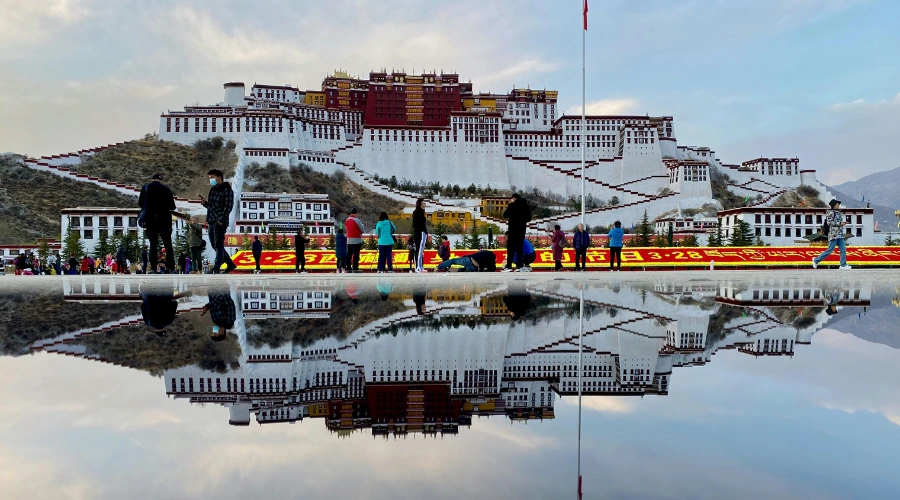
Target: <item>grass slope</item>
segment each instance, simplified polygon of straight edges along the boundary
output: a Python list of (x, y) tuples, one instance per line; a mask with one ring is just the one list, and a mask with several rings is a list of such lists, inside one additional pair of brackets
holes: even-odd
[(391, 214), (398, 214), (408, 205), (373, 192), (349, 180), (341, 173), (328, 175), (312, 170), (309, 166), (303, 165), (286, 170), (274, 163), (263, 165), (253, 163), (244, 170), (245, 181), (244, 190), (257, 192), (327, 194), (332, 204), (333, 210), (338, 220), (343, 220), (353, 207), (358, 208), (359, 215), (369, 228), (373, 227), (381, 211)]
[(210, 169), (217, 168), (223, 171), (226, 177), (233, 175), (237, 164), (233, 143), (226, 143), (219, 137), (198, 142), (193, 146), (187, 146), (171, 142), (159, 140), (155, 135), (150, 134), (141, 139), (108, 148), (92, 156), (83, 158), (82, 164), (71, 167), (77, 172), (91, 175), (108, 180), (140, 186), (148, 182), (151, 176), (156, 173), (164, 173), (165, 182), (176, 196), (196, 198), (198, 194), (206, 195), (209, 190), (207, 173)]
[(0, 157), (0, 244), (33, 243), (39, 238), (60, 238), (60, 211), (64, 208), (83, 206), (135, 207), (138, 199), (87, 183), (71, 180), (52, 174), (31, 169), (21, 164), (11, 156)]

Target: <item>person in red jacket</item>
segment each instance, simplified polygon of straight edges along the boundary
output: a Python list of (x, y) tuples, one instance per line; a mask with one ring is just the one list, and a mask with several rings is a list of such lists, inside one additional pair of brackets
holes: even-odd
[(443, 234), (442, 240), (438, 249), (438, 254), (444, 263), (449, 260), (451, 255), (450, 244), (447, 236)]
[(344, 223), (347, 241), (347, 251), (346, 268), (348, 272), (359, 272), (360, 253), (362, 246), (362, 236), (365, 231), (364, 225), (357, 215), (357, 209), (353, 208), (349, 216)]

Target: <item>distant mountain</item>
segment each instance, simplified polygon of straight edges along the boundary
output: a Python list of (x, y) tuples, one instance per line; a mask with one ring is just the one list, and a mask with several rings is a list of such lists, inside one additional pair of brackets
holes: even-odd
[(870, 305), (864, 314), (861, 307), (845, 307), (841, 309), (835, 319), (828, 323), (825, 327), (853, 335), (866, 341), (885, 345), (900, 350), (900, 334), (896, 326), (900, 320), (900, 307), (893, 305), (891, 296), (884, 294), (879, 294), (872, 297)]
[[(895, 208), (888, 206), (877, 204), (873, 200), (870, 207), (874, 209), (874, 220), (878, 222), (878, 230), (884, 232), (895, 230), (897, 222), (896, 216), (894, 214), (895, 210), (900, 209), (900, 205)], [(841, 201), (843, 206), (849, 208), (863, 208), (870, 201), (868, 195), (866, 195), (866, 203), (861, 202), (862, 196), (854, 196), (829, 186), (829, 190)]]
[(890, 207), (894, 210), (900, 209), (900, 167), (894, 169), (865, 176), (857, 180), (843, 183), (833, 187), (837, 190), (858, 201), (862, 200), (863, 195), (875, 205)]

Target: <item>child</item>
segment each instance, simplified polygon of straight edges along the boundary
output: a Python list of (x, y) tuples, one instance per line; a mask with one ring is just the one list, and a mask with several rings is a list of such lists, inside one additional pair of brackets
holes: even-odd
[(417, 255), (415, 241), (411, 235), (408, 240), (407, 247), (408, 253), (409, 271), (412, 272), (414, 264), (416, 261)]
[(441, 238), (442, 240), (438, 249), (438, 254), (443, 263), (450, 259), (451, 254), (450, 249), (450, 244), (447, 236), (443, 235)]
[(335, 239), (336, 273), (349, 272), (349, 262), (347, 262), (347, 253), (348, 249), (347, 244), (347, 238), (344, 233), (344, 229), (338, 229)]

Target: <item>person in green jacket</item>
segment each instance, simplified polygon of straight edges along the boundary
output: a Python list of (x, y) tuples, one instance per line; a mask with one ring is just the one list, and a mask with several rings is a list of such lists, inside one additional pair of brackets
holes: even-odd
[(202, 236), (203, 228), (199, 223), (197, 217), (191, 217), (187, 226), (187, 242), (190, 249), (191, 268), (190, 272), (199, 274), (201, 271), (202, 260), (203, 234)]
[(375, 233), (377, 238), (378, 248), (378, 258), (377, 273), (389, 272), (393, 274), (392, 257), (392, 253), (394, 242), (394, 233), (396, 233), (396, 227), (388, 218), (386, 212), (381, 212), (379, 219), (375, 227)]

